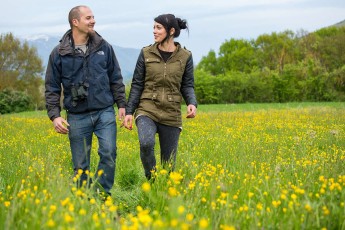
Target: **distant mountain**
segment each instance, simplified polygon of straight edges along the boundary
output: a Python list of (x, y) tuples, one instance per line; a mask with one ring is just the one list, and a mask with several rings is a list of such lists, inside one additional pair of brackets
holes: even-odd
[[(112, 44), (115, 51), (116, 56), (119, 62), (124, 80), (125, 83), (129, 82), (132, 78), (132, 76), (138, 56), (140, 52), (140, 49), (129, 48), (125, 48), (117, 46)], [(59, 43), (60, 37), (55, 37), (44, 35), (33, 35), (35, 36), (25, 37), (21, 38), (22, 41), (27, 40), (28, 44), (37, 48), (38, 54), (41, 58), (43, 62), (44, 68), (46, 68), (48, 61), (49, 56), (53, 48)]]
[(345, 25), (345, 20), (344, 20), (340, 22), (333, 25), (333, 26), (340, 27), (344, 27)]

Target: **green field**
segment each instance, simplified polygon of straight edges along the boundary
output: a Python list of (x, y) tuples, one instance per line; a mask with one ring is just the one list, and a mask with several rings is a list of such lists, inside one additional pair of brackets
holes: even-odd
[[(345, 103), (290, 103), (284, 104), (199, 105), (196, 119), (185, 119), (178, 150), (176, 171), (168, 174), (166, 170), (158, 167), (155, 183), (146, 183), (139, 155), (139, 145), (136, 130), (118, 129), (118, 152), (115, 185), (112, 191), (112, 196), (104, 202), (93, 194), (89, 189), (75, 189), (68, 136), (56, 134), (44, 111), (0, 115), (0, 229), (264, 229), (345, 229)], [(92, 149), (92, 168), (89, 176), (93, 177), (98, 158), (97, 151), (97, 141), (95, 137)], [(159, 163), (159, 144), (156, 147), (157, 159)]]

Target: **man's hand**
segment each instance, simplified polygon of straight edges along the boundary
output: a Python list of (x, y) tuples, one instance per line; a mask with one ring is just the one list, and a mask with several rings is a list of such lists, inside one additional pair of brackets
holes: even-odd
[(193, 104), (189, 104), (191, 105), (188, 105), (187, 110), (187, 116), (185, 117), (190, 118), (194, 118), (196, 115), (196, 110), (197, 110), (195, 106)]
[(69, 131), (67, 127), (68, 126), (69, 126), (68, 122), (64, 119), (62, 117), (58, 117), (53, 120), (54, 129), (57, 130), (55, 131), (61, 134), (67, 134)]
[(125, 117), (125, 108), (119, 108), (118, 111), (119, 120), (122, 121)]

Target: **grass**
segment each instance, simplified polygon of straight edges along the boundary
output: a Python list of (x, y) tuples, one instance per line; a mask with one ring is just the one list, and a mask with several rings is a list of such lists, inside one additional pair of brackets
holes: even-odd
[[(198, 116), (194, 119), (185, 119), (180, 141), (175, 172), (170, 174), (158, 166), (155, 183), (148, 183), (144, 177), (139, 155), (139, 145), (135, 126), (133, 131), (118, 128), (118, 152), (115, 184), (110, 198), (104, 202), (87, 189), (78, 189), (74, 187), (68, 137), (56, 134), (45, 112), (28, 112), (0, 116), (0, 229), (345, 229), (345, 174), (344, 170), (345, 156), (345, 103), (290, 103), (284, 104), (201, 105), (198, 108)], [(94, 175), (98, 159), (97, 152), (97, 141), (94, 139), (90, 177)], [(159, 146), (156, 145), (157, 162), (159, 162)]]

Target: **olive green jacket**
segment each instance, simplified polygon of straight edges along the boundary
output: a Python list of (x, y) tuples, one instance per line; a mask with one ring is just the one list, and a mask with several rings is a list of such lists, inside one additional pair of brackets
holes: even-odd
[(162, 124), (177, 127), (182, 127), (181, 107), (182, 99), (184, 99), (187, 105), (192, 104), (197, 106), (197, 103), (194, 90), (194, 69), (192, 56), (191, 52), (181, 47), (179, 43), (176, 43), (177, 48), (165, 63), (159, 52), (156, 44), (151, 45), (143, 48), (139, 56), (136, 66), (132, 81), (131, 89), (125, 113), (137, 116), (144, 115)]

